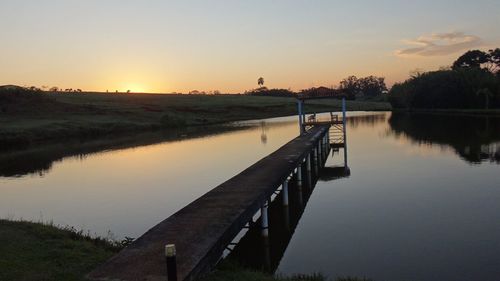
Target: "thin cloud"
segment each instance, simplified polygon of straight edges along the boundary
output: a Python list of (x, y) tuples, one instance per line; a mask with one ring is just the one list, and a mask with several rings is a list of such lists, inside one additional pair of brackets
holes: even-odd
[(452, 32), (450, 33), (437, 33), (425, 36), (422, 36), (413, 40), (404, 40), (403, 42), (408, 45), (414, 45), (414, 47), (394, 51), (397, 56), (422, 56), (426, 57), (433, 56), (443, 56), (470, 49), (482, 45), (482, 40), (478, 36), (465, 34), (462, 32)]

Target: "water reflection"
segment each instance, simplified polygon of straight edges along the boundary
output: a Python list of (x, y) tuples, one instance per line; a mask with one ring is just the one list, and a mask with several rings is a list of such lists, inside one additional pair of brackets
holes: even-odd
[(303, 214), (306, 208), (308, 202), (319, 180), (326, 182), (350, 176), (350, 170), (346, 167), (342, 166), (328, 167), (325, 166), (316, 173), (312, 170), (305, 173), (305, 181), (299, 185), (295, 177), (291, 179), (288, 185), (288, 205), (284, 204), (283, 194), (281, 191), (269, 205), (268, 213), (269, 215), (269, 223), (268, 236), (262, 236), (260, 219), (249, 224), (249, 229), (245, 234), (238, 242), (227, 257), (227, 259), (236, 261), (241, 265), (245, 267), (275, 273), (282, 259)]
[(22, 150), (16, 150), (0, 153), (0, 177), (21, 177), (27, 175), (34, 175), (43, 176), (49, 173), (54, 163), (62, 161), (66, 158), (76, 158), (83, 160), (90, 155), (112, 151), (180, 140), (206, 137), (231, 131), (241, 130), (249, 127), (248, 123), (247, 125), (223, 126), (216, 126), (200, 128), (190, 128), (182, 130), (178, 130), (137, 134), (132, 136), (105, 138), (83, 141), (68, 141), (61, 143), (55, 143), (42, 145)]
[(464, 160), (470, 163), (477, 164), (487, 161), (498, 164), (500, 164), (500, 117), (471, 116), (440, 115), (426, 114), (393, 113), (388, 122), (394, 135), (398, 137), (404, 136), (419, 144), (429, 144), (448, 145)]
[[(262, 144), (268, 143), (268, 131), (273, 128), (295, 124), (295, 119), (285, 118), (275, 118), (270, 122), (265, 120), (240, 122), (227, 126), (216, 126), (188, 128), (183, 130), (174, 130), (138, 134), (131, 136), (126, 136), (107, 138), (103, 138), (92, 140), (72, 141), (56, 142), (48, 144), (39, 145), (20, 150), (2, 151), (0, 154), (0, 177), (20, 177), (28, 175), (32, 175), (43, 176), (50, 172), (54, 163), (63, 161), (68, 158), (77, 158), (83, 160), (90, 155), (106, 152), (150, 145), (159, 143), (204, 137), (259, 126), (261, 131), (260, 140)], [(372, 124), (385, 121), (385, 114), (377, 114), (373, 115), (353, 116), (348, 118), (350, 126), (357, 126), (365, 123)]]
[(385, 122), (388, 114), (384, 112), (385, 113), (379, 113), (362, 115), (348, 116), (347, 118), (347, 122), (348, 128), (356, 128), (361, 125), (366, 125), (372, 127), (378, 124)]
[(261, 121), (261, 142), (262, 144), (266, 144), (267, 142), (267, 129), (268, 131), (267, 125), (265, 121)]

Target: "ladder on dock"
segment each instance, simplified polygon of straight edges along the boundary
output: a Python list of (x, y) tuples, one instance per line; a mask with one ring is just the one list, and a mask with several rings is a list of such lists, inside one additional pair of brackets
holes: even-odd
[(302, 125), (304, 126), (304, 130), (307, 131), (315, 126), (322, 125), (330, 125), (329, 134), (329, 143), (331, 148), (334, 152), (338, 152), (339, 148), (343, 148), (346, 142), (345, 140), (346, 136), (345, 131), (345, 120), (332, 112), (327, 116), (317, 117), (317, 114), (313, 114), (306, 116), (305, 120)]

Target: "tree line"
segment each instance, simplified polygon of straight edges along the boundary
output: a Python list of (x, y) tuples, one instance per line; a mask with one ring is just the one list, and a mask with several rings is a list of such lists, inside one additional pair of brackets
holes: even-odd
[(485, 52), (478, 50), (472, 50), (465, 53), (454, 62), (451, 67), (433, 71), (417, 73), (413, 75), (407, 80), (401, 83), (396, 83), (389, 92), (388, 99), (393, 108), (419, 109), (417, 108), (434, 109), (487, 109), (500, 108), (500, 49), (498, 48)]
[(337, 98), (345, 98), (350, 100), (354, 100), (358, 98), (367, 99), (372, 99), (380, 97), (387, 93), (387, 87), (385, 83), (385, 78), (376, 76), (358, 77), (352, 75), (340, 81), (338, 87), (327, 87), (323, 86), (317, 87), (313, 87), (296, 92), (289, 89), (269, 89), (264, 86), (264, 78), (260, 77), (258, 80), (258, 88), (245, 92), (245, 94), (259, 96), (298, 97), (296, 96), (309, 97), (322, 97), (327, 96)]

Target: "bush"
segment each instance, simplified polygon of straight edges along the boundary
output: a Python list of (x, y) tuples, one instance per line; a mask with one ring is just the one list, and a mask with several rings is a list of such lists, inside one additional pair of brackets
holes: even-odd
[(389, 92), (389, 101), (394, 108), (411, 108), (443, 109), (458, 108), (462, 109), (483, 108), (500, 108), (500, 79), (492, 73), (483, 69), (477, 68), (462, 68), (454, 70), (442, 70), (422, 73), (412, 77), (404, 82), (395, 84)]

